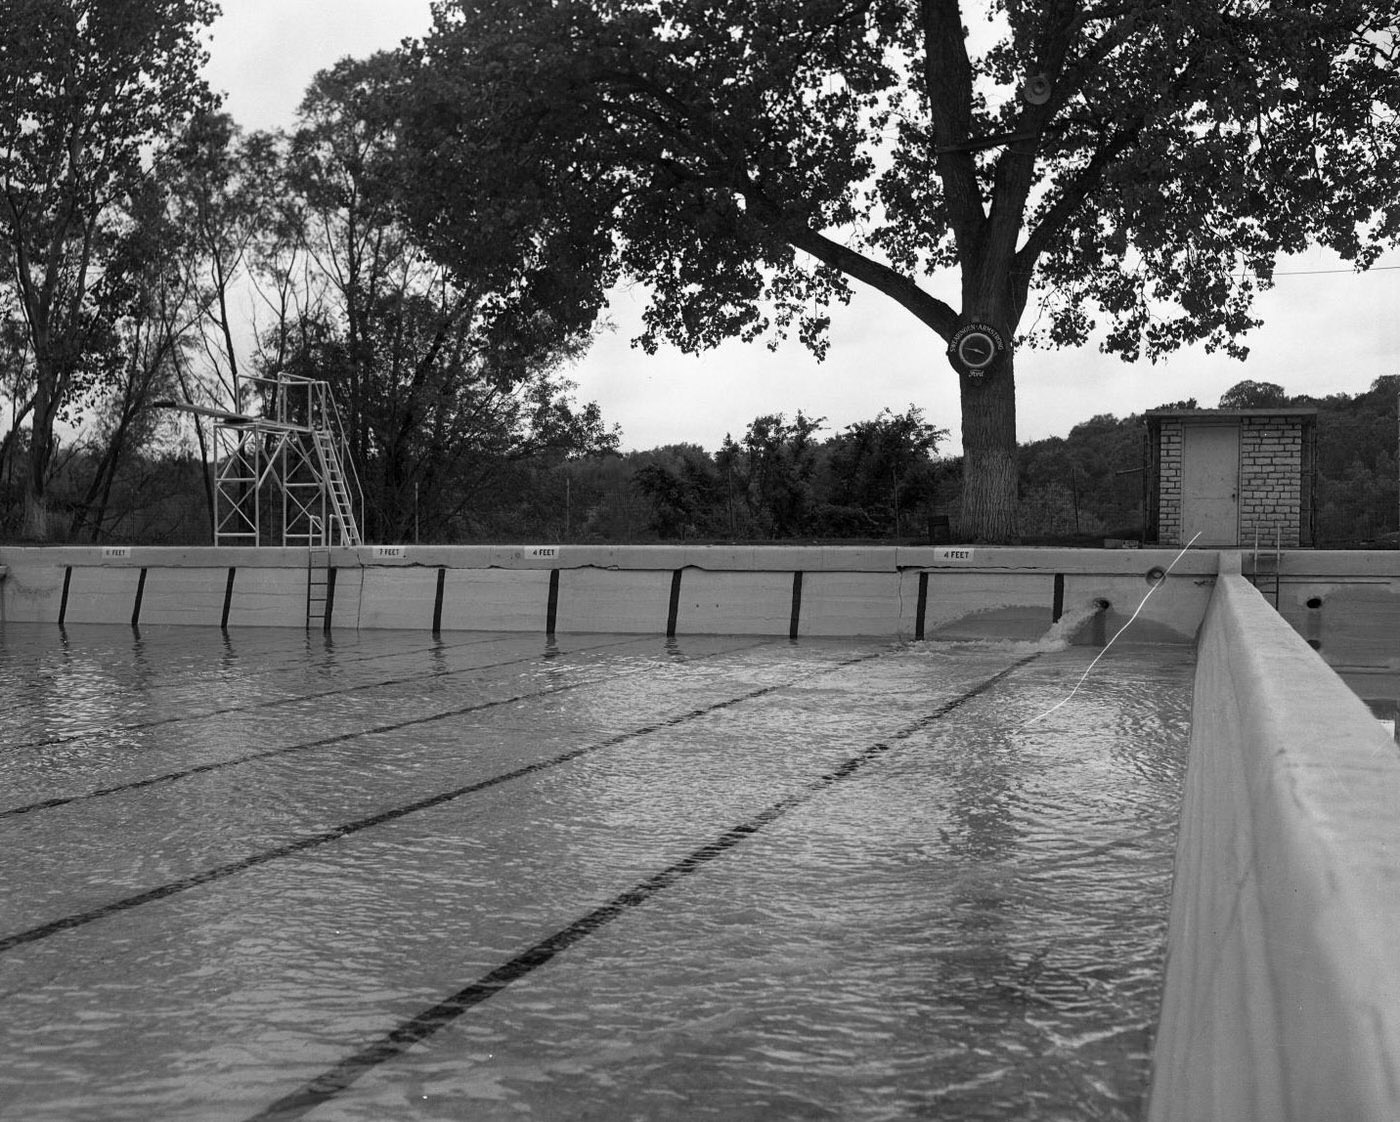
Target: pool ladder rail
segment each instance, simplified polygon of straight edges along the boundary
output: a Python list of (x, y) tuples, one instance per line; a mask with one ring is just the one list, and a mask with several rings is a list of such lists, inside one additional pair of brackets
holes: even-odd
[(363, 541), (355, 514), (355, 507), (347, 477), (337, 445), (336, 434), (329, 429), (318, 427), (312, 429), (311, 434), (332, 518), (339, 532), (340, 539), (345, 546), (360, 546)]
[(308, 554), (306, 616), (306, 626), (308, 630), (315, 629), (329, 633), (333, 606), (336, 570), (330, 565), (330, 549), (325, 547), (310, 547)]
[(1255, 587), (1263, 595), (1271, 601), (1276, 610), (1279, 606), (1280, 594), (1281, 558), (1282, 554), (1280, 528), (1278, 524), (1273, 523), (1274, 540), (1271, 552), (1267, 545), (1261, 548), (1259, 529), (1256, 524), (1249, 577)]

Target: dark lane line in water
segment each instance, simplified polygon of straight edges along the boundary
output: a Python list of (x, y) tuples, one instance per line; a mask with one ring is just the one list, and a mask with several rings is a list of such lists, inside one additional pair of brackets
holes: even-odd
[(1039, 657), (1038, 653), (1023, 658), (843, 762), (840, 766), (807, 783), (802, 790), (783, 798), (622, 893), (439, 1002), (400, 1023), (376, 1041), (355, 1052), (248, 1119), (244, 1122), (285, 1122), (299, 1118), (342, 1093), (368, 1071), (395, 1058), (487, 1000), (634, 907), (644, 903), (821, 792), (850, 777), (890, 749), (999, 683), (1019, 668)]
[[(782, 683), (766, 686), (580, 747), (515, 769), (332, 828), (166, 884), (0, 938), (0, 953), (236, 874), (278, 859), (293, 856), (368, 829), (540, 771), (556, 767), (593, 753), (785, 689), (809, 679), (881, 657), (882, 651), (843, 660)], [(440, 719), (441, 715), (407, 722), (394, 728)], [(362, 732), (332, 739), (341, 740)], [(473, 706), (464, 711), (485, 707)]]
[[(0, 820), (38, 811), (64, 807), (70, 803), (83, 803), (91, 798), (102, 798), (127, 791), (135, 791), (161, 783), (173, 783), (180, 779), (188, 779), (193, 775), (201, 775), (272, 757), (307, 751), (312, 748), (328, 748), (333, 745), (381, 733), (397, 733), (401, 729), (467, 715), (520, 702), (527, 702), (591, 685), (601, 685), (605, 682), (614, 682), (641, 674), (648, 667), (639, 667), (621, 674), (611, 674), (598, 678), (586, 678), (578, 681), (513, 695), (484, 702), (477, 702), (441, 713), (435, 713), (365, 728), (357, 728), (351, 733), (339, 733), (314, 740), (303, 741), (299, 744), (285, 744), (278, 748), (266, 748), (260, 751), (208, 763), (199, 763), (191, 768), (183, 768), (177, 772), (167, 772), (126, 783), (119, 783), (78, 794), (66, 794), (0, 810)], [(736, 646), (734, 650), (718, 651), (708, 654), (697, 654), (691, 661), (698, 663), (705, 658), (715, 658), (750, 648)], [(172, 717), (168, 720), (157, 721), (157, 724), (168, 724), (170, 720), (201, 720), (196, 717)], [(492, 663), (493, 667), (532, 660), (518, 658), (504, 663)], [(319, 698), (319, 693), (312, 693), (308, 698)]]
[[(167, 725), (293, 704), (388, 686), (400, 685), (494, 669), (558, 657), (545, 652), (453, 670), (437, 670), (427, 675), (419, 674), (368, 682), (310, 693), (193, 713), (188, 713), (97, 730), (0, 745), (7, 751), (25, 748), (53, 746), (115, 733), (134, 732)], [(629, 644), (638, 640), (631, 638), (577, 649), (585, 653)]]
[[(292, 646), (259, 646), (247, 640), (239, 650), (227, 633), (220, 632), (213, 648), (222, 659), (232, 659), (244, 673), (241, 680), (248, 681), (275, 677), (289, 669), (318, 671), (327, 669), (327, 658), (339, 669), (440, 651), (460, 651), (499, 640), (499, 634), (458, 643), (437, 642), (427, 646), (406, 647), (374, 653), (359, 653), (352, 647), (340, 648), (332, 636), (308, 635)], [(145, 634), (135, 628), (130, 646), (121, 645), (121, 652), (134, 658), (128, 667), (137, 667), (159, 649), (159, 643), (150, 641), (151, 628)], [(162, 671), (162, 680), (155, 689), (178, 689), (207, 680), (208, 674), (203, 671)], [(67, 661), (72, 659), (75, 644), (68, 634), (68, 629), (60, 629), (61, 643), (46, 653)], [(5, 640), (4, 625), (0, 623), (0, 667), (10, 660)], [(42, 666), (26, 684), (26, 688), (44, 685)], [(285, 628), (257, 628), (261, 632), (292, 630)], [(31, 658), (26, 654), (23, 665), (31, 669)], [(106, 628), (114, 625), (95, 624), (82, 627)], [(307, 663), (308, 656), (317, 661)]]

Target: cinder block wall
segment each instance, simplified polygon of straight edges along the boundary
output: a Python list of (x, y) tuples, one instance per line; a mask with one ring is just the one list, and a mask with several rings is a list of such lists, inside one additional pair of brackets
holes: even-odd
[(1158, 523), (1158, 540), (1164, 544), (1179, 544), (1182, 540), (1182, 455), (1183, 441), (1182, 422), (1175, 418), (1162, 418), (1159, 436)]
[(1240, 542), (1244, 545), (1274, 545), (1276, 538), (1281, 547), (1295, 547), (1300, 544), (1303, 425), (1300, 417), (1246, 418), (1242, 421), (1240, 447)]

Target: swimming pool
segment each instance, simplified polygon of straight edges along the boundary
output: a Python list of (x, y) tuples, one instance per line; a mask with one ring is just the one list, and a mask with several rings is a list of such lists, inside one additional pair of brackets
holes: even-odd
[(1116, 646), (1066, 705), (1026, 726), (1071, 691), (1096, 651), (1000, 645), (573, 635), (556, 643), (521, 634), (231, 632), (8, 624), (0, 633), (0, 822), (4, 910), (0, 941), (0, 1115), (25, 1119), (228, 1118), (1136, 1118), (1145, 1089), (1189, 714), (1190, 649)]

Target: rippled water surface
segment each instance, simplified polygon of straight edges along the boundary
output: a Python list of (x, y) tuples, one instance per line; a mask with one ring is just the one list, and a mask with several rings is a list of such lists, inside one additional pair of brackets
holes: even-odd
[(575, 635), (548, 645), (537, 636), (371, 632), (326, 639), (297, 632), (7, 626), (0, 632), (0, 1117), (21, 1119), (1136, 1119), (1145, 1089), (1188, 721), (1191, 656), (1186, 648), (1114, 646), (1068, 703), (1027, 725), (1072, 692), (1096, 649)]

